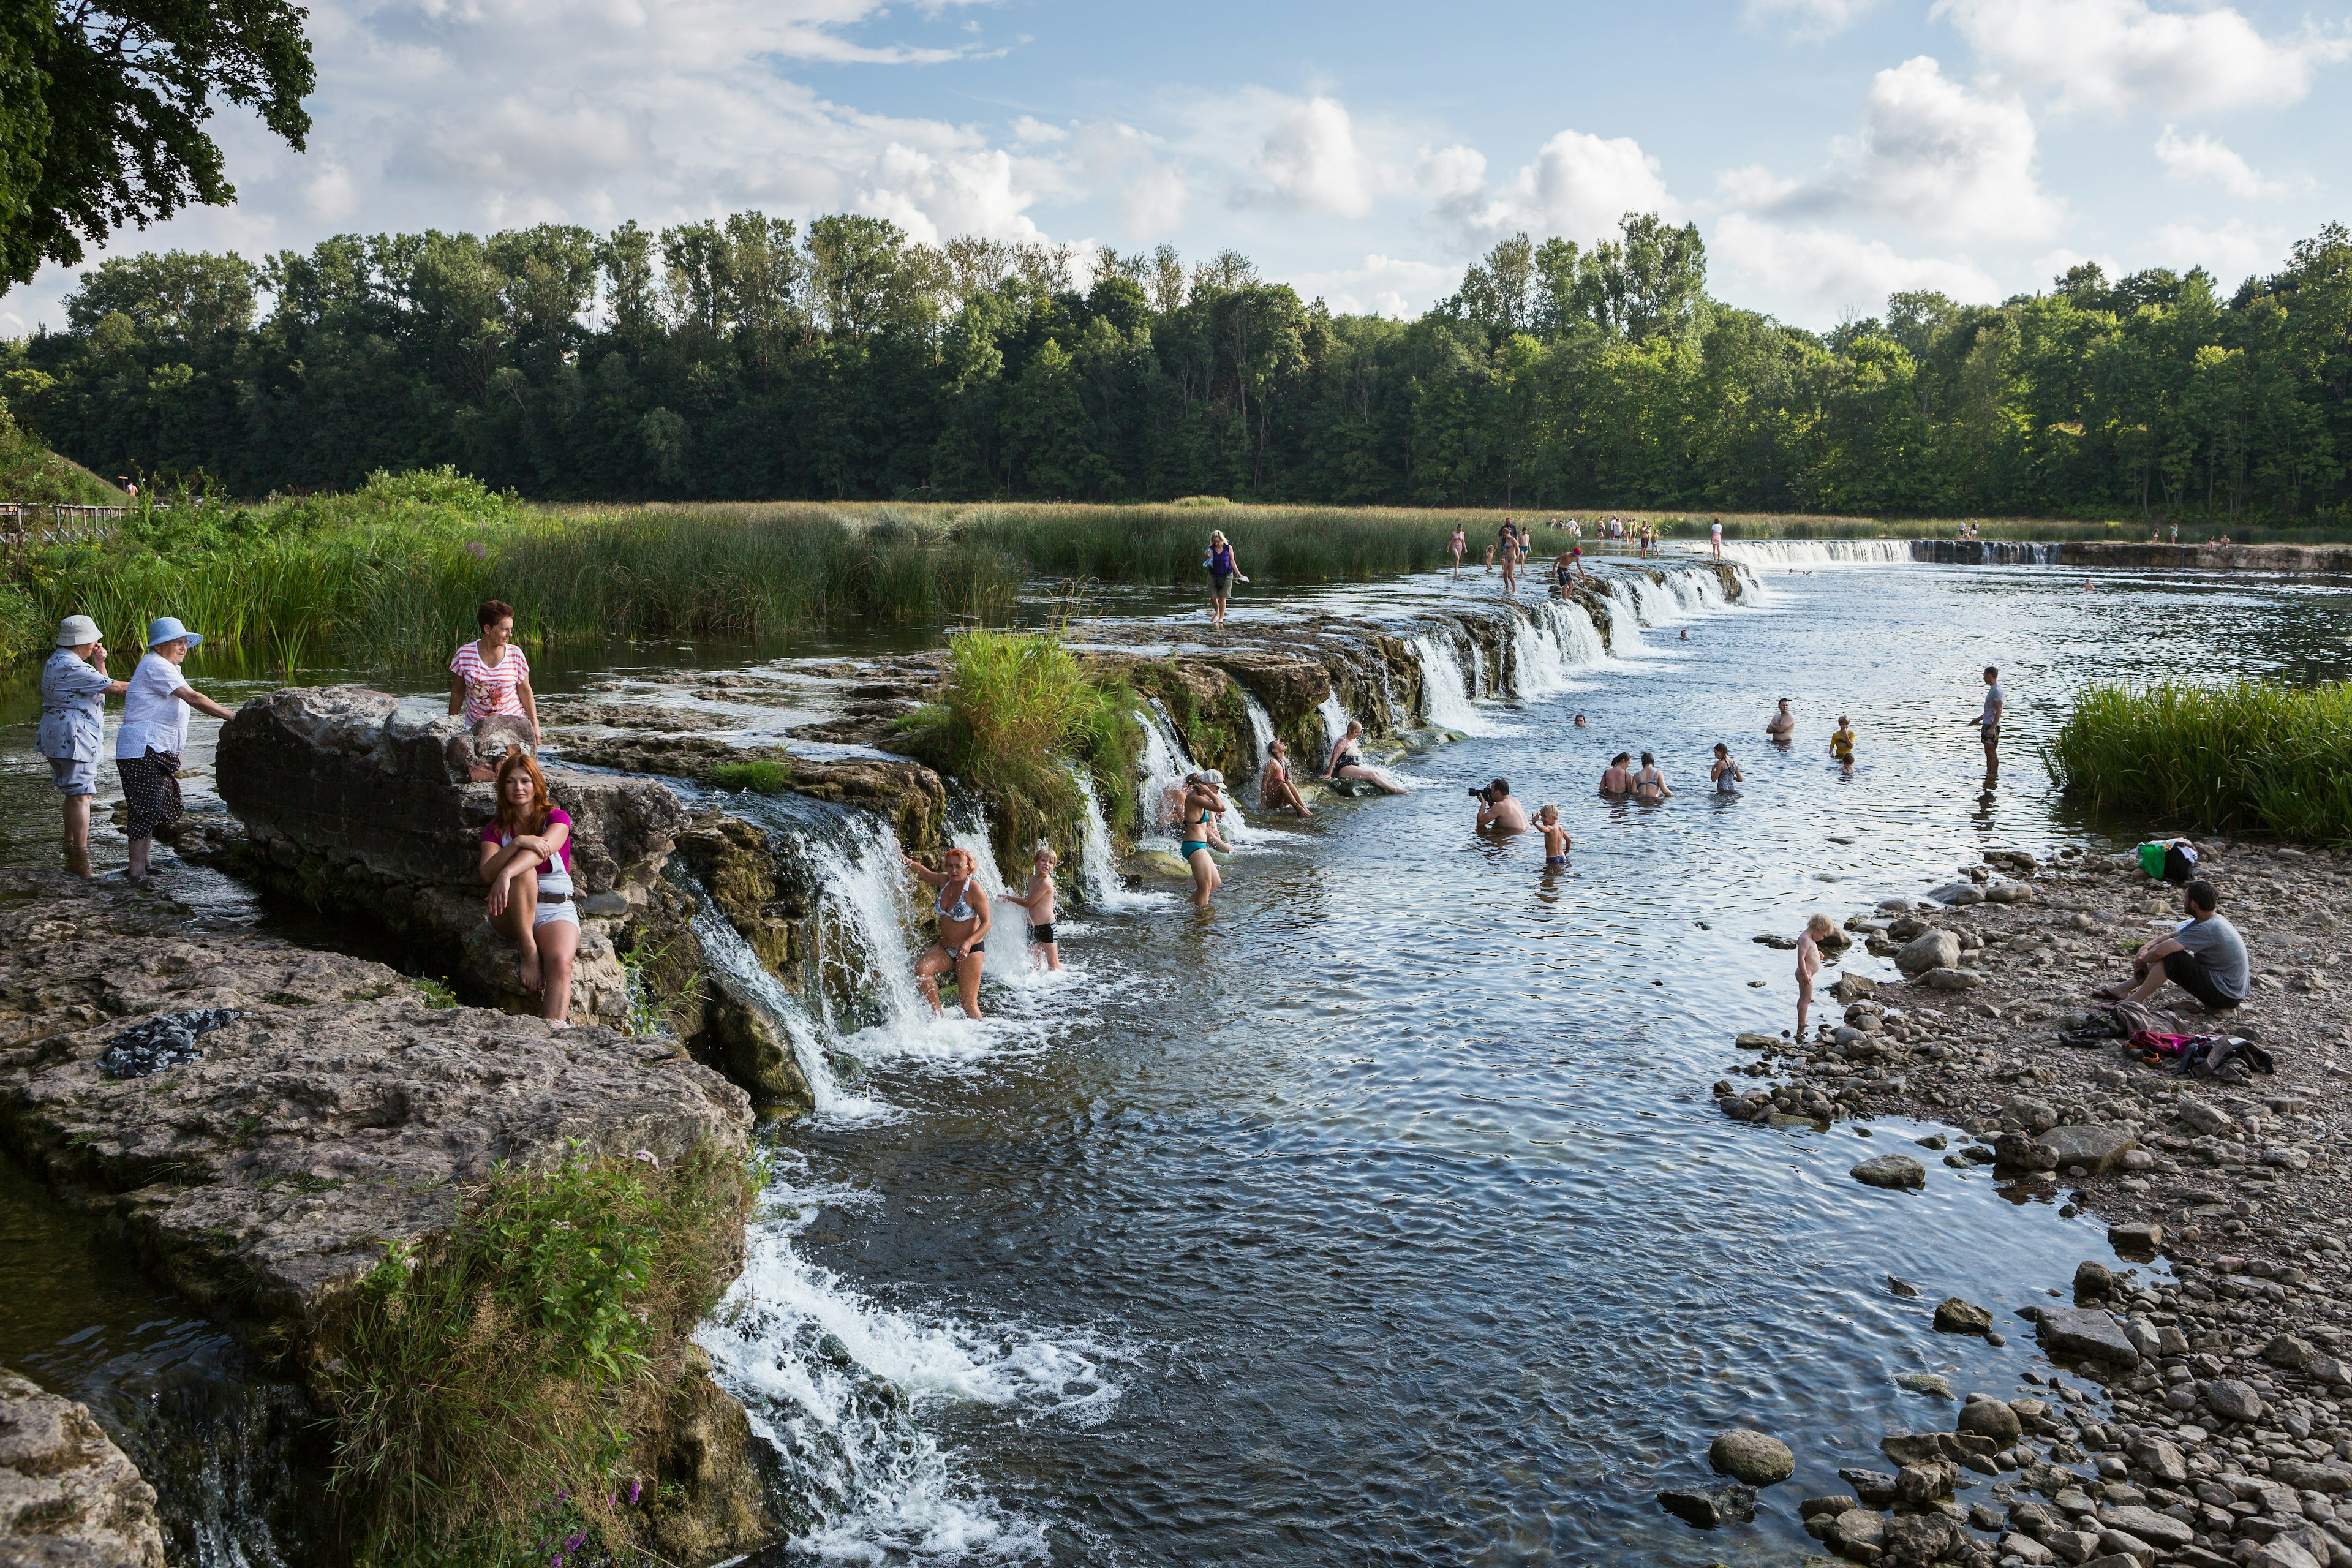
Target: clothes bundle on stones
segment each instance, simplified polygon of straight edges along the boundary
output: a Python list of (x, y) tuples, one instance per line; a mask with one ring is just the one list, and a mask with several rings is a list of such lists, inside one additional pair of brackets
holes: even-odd
[(213, 1008), (157, 1015), (112, 1037), (98, 1065), (103, 1076), (117, 1079), (142, 1078), (199, 1060), (203, 1054), (196, 1042), (199, 1036), (231, 1023), (242, 1016), (238, 1009)]

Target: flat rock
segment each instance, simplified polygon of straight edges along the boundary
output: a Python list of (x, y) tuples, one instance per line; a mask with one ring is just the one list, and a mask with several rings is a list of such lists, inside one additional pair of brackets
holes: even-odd
[(1933, 1325), (1937, 1331), (1980, 1334), (1990, 1331), (1993, 1319), (1989, 1310), (1954, 1296), (1940, 1301), (1935, 1310)]
[(1983, 975), (1974, 969), (1946, 966), (1930, 969), (1916, 977), (1917, 982), (1934, 990), (1955, 992), (1976, 989), (1983, 984)]
[(1735, 1047), (1745, 1049), (1768, 1049), (1779, 1047), (1784, 1043), (1780, 1036), (1758, 1032), (1741, 1032), (1735, 1037)]
[(2035, 1141), (2055, 1157), (2052, 1168), (2063, 1170), (2079, 1166), (2091, 1174), (2103, 1174), (2114, 1168), (2124, 1153), (2137, 1146), (2137, 1137), (2129, 1130), (2108, 1124), (2080, 1124), (2056, 1127), (2039, 1134)]
[(2053, 1356), (2095, 1360), (2120, 1366), (2137, 1365), (2140, 1354), (2126, 1333), (2109, 1313), (2095, 1309), (2042, 1308), (2035, 1317), (2038, 1339), (2045, 1351)]
[(1852, 1178), (1864, 1184), (1891, 1190), (1916, 1190), (1924, 1186), (1925, 1170), (1919, 1162), (1905, 1155), (1890, 1153), (1877, 1156), (1856, 1164), (1849, 1172)]
[(1754, 1518), (1757, 1493), (1753, 1488), (1738, 1482), (1709, 1489), (1691, 1488), (1664, 1489), (1655, 1494), (1658, 1504), (1672, 1515), (1696, 1528), (1712, 1529), (1725, 1523), (1748, 1521)]
[(2155, 1222), (2131, 1222), (2110, 1226), (2107, 1232), (2108, 1242), (2120, 1255), (2151, 1259), (2163, 1243), (2165, 1232), (2162, 1224)]
[(2352, 1491), (2352, 1465), (2333, 1461), (2312, 1461), (2273, 1458), (2271, 1468), (2271, 1479), (2300, 1491), (2315, 1491), (2332, 1496)]
[(1931, 889), (1927, 897), (1940, 903), (1954, 907), (1968, 907), (1986, 902), (1987, 895), (1984, 887), (1973, 881), (1954, 881)]
[(44, 1568), (164, 1568), (164, 1547), (153, 1490), (82, 1405), (48, 1393), (22, 1376), (0, 1369), (0, 1563)]
[(1793, 1456), (1787, 1445), (1768, 1435), (1746, 1429), (1734, 1429), (1717, 1436), (1709, 1448), (1709, 1462), (1716, 1472), (1757, 1488), (1774, 1485), (1790, 1479), (1795, 1468)]
[(2109, 1529), (2121, 1531), (2152, 1545), (2170, 1549), (2187, 1545), (2194, 1539), (2195, 1531), (2192, 1526), (2181, 1521), (2142, 1505), (2129, 1505), (2118, 1507), (2102, 1507), (2097, 1515), (2100, 1523)]

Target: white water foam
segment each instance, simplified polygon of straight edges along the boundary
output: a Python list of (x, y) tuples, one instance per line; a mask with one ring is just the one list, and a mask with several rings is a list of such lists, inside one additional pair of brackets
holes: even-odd
[(1350, 721), (1346, 710), (1338, 702), (1335, 695), (1328, 693), (1318, 707), (1323, 731), (1320, 763), (1328, 765)]
[(1270, 713), (1255, 696), (1244, 690), (1244, 704), (1254, 740), (1256, 765), (1262, 771), (1270, 756), (1270, 746), (1276, 737)]
[(1126, 889), (1116, 863), (1107, 820), (1090, 778), (1081, 771), (1077, 776), (1085, 805), (1081, 868), (1078, 874), (1085, 901), (1088, 909), (1100, 911), (1143, 909), (1170, 902), (1170, 894)]
[(794, 1490), (819, 1508), (821, 1521), (791, 1544), (828, 1562), (1031, 1563), (1047, 1558), (1047, 1524), (990, 1498), (916, 1418), (929, 1410), (962, 1403), (1017, 1407), (1037, 1417), (1092, 1426), (1115, 1409), (1122, 1389), (1104, 1370), (1119, 1354), (1076, 1334), (1046, 1333), (1019, 1323), (977, 1329), (952, 1319), (881, 1306), (859, 1296), (837, 1276), (798, 1254), (796, 1239), (827, 1203), (857, 1202), (856, 1194), (795, 1189), (773, 1180), (748, 1234), (745, 1269), (696, 1339), (711, 1356), (719, 1380), (744, 1405), (753, 1429), (781, 1455)]
[(1506, 728), (1479, 712), (1465, 691), (1466, 682), (1450, 637), (1442, 633), (1418, 635), (1411, 640), (1422, 666), (1424, 716), (1430, 723), (1465, 734), (1481, 736), (1499, 733)]
[(694, 889), (697, 910), (690, 924), (705, 960), (718, 969), (787, 1042), (811, 1093), (814, 1119), (824, 1122), (870, 1121), (885, 1112), (880, 1103), (845, 1091), (837, 1082), (823, 1051), (822, 1027), (798, 998), (782, 985), (702, 889)]
[(1725, 541), (1722, 551), (1727, 559), (1766, 566), (1908, 563), (1914, 560), (1911, 541), (1903, 539), (1874, 539), (1867, 540), (1803, 540)]
[[(1168, 712), (1157, 699), (1150, 699), (1147, 710), (1136, 713), (1147, 731), (1139, 821), (1152, 821), (1155, 847), (1175, 847), (1178, 825), (1164, 809), (1167, 790), (1198, 769)], [(1297, 835), (1249, 826), (1238, 805), (1238, 785), (1227, 780), (1223, 793), (1228, 807), (1218, 818), (1219, 830), (1234, 852), (1265, 847), (1268, 840), (1294, 838)]]

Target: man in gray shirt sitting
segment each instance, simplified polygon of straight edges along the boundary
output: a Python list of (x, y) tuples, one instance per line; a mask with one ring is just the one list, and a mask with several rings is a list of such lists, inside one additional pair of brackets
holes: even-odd
[(2096, 994), (2112, 999), (2145, 1001), (2168, 979), (2198, 1000), (2210, 1012), (2228, 1011), (2243, 1003), (2249, 984), (2249, 961), (2243, 940), (2234, 926), (2216, 912), (2218, 897), (2210, 881), (2191, 880), (2183, 889), (2183, 906), (2189, 917), (2172, 934), (2143, 945), (2134, 956), (2132, 981), (2103, 988)]

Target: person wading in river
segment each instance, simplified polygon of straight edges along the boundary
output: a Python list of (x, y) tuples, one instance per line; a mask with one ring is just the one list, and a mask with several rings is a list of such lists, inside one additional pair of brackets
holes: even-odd
[(447, 714), (463, 717), (478, 733), (494, 718), (511, 717), (527, 726), (529, 742), (534, 750), (540, 744), (540, 728), (527, 657), (513, 643), (514, 610), (503, 601), (493, 599), (482, 603), (478, 609), (478, 640), (459, 647), (449, 665), (451, 676)]
[(1612, 758), (1610, 765), (1601, 775), (1599, 786), (1601, 794), (1615, 796), (1632, 795), (1634, 787), (1633, 774), (1629, 766), (1633, 759), (1629, 752), (1621, 752)]
[(1813, 980), (1823, 962), (1820, 942), (1836, 929), (1829, 916), (1818, 912), (1811, 916), (1796, 947), (1796, 974), (1798, 993), (1796, 1038), (1801, 1041), (1804, 1038), (1813, 992)]
[(1179, 854), (1191, 869), (1194, 879), (1193, 906), (1200, 909), (1207, 908), (1213, 894), (1222, 888), (1222, 876), (1210, 851), (1232, 852), (1222, 835), (1219, 821), (1227, 805), (1222, 792), (1223, 781), (1220, 770), (1206, 769), (1190, 778), (1180, 808), (1182, 837)]
[(1212, 531), (1208, 551), (1202, 563), (1210, 574), (1212, 592), (1212, 622), (1213, 629), (1222, 629), (1225, 623), (1227, 605), (1232, 585), (1236, 581), (1247, 582), (1247, 577), (1239, 573), (1235, 554), (1228, 540), (1220, 531)]
[(1458, 576), (1466, 545), (1465, 530), (1458, 523), (1451, 535), (1449, 549), (1452, 559), (1452, 574)]
[(1645, 752), (1641, 756), (1641, 768), (1633, 776), (1633, 794), (1639, 804), (1659, 804), (1675, 794), (1666, 784), (1652, 753)]
[(1969, 721), (1979, 728), (1986, 763), (1985, 784), (1990, 787), (1998, 781), (1998, 745), (2000, 725), (2005, 707), (2005, 694), (1999, 682), (1997, 667), (1986, 667), (1981, 675), (1987, 689), (1980, 715)]
[(1788, 744), (1792, 742), (1797, 723), (1791, 709), (1790, 699), (1783, 698), (1778, 700), (1777, 711), (1768, 721), (1765, 730), (1766, 736), (1776, 744)]
[(524, 992), (541, 994), (541, 1016), (560, 1024), (567, 1021), (572, 968), (581, 939), (571, 842), (572, 821), (565, 810), (551, 804), (543, 774), (527, 752), (509, 750), (497, 770), (497, 815), (480, 832), (477, 876), (489, 886), (485, 910), (494, 928), (516, 942), (520, 952), (519, 980)]
[(984, 939), (992, 923), (989, 900), (976, 879), (976, 860), (970, 851), (956, 846), (945, 851), (940, 870), (934, 871), (901, 853), (905, 864), (919, 880), (939, 890), (934, 904), (939, 921), (936, 941), (917, 958), (915, 979), (936, 1016), (943, 1013), (938, 994), (940, 975), (953, 972), (963, 1013), (973, 1021), (982, 1017), (979, 1001), (983, 965)]
[(202, 635), (186, 630), (178, 618), (164, 616), (150, 624), (148, 649), (127, 683), (123, 718), (117, 733), (116, 759), (129, 813), (129, 879), (142, 880), (149, 874), (152, 836), (158, 827), (177, 819), (183, 813), (178, 776), (192, 707), (225, 721), (230, 710), (189, 686), (179, 668), (190, 651), (204, 641)]
[(38, 751), (51, 763), (54, 786), (62, 798), (64, 849), (68, 870), (79, 876), (89, 876), (89, 841), (91, 804), (96, 791), (96, 769), (103, 743), (103, 700), (126, 693), (129, 682), (110, 678), (106, 670), (106, 652), (96, 624), (89, 616), (76, 615), (62, 620), (40, 680), (41, 715), (37, 734)]
[(1714, 747), (1714, 758), (1709, 775), (1717, 795), (1727, 796), (1738, 795), (1738, 784), (1744, 782), (1744, 774), (1729, 753), (1727, 744), (1717, 742)]
[(1260, 805), (1262, 810), (1289, 809), (1302, 818), (1314, 816), (1291, 777), (1286, 742), (1276, 739), (1269, 742), (1267, 760), (1260, 780)]
[(1468, 793), (1479, 803), (1474, 831), (1501, 834), (1518, 834), (1528, 831), (1530, 825), (1527, 815), (1519, 801), (1511, 795), (1508, 781), (1497, 777), (1483, 789), (1474, 788)]

